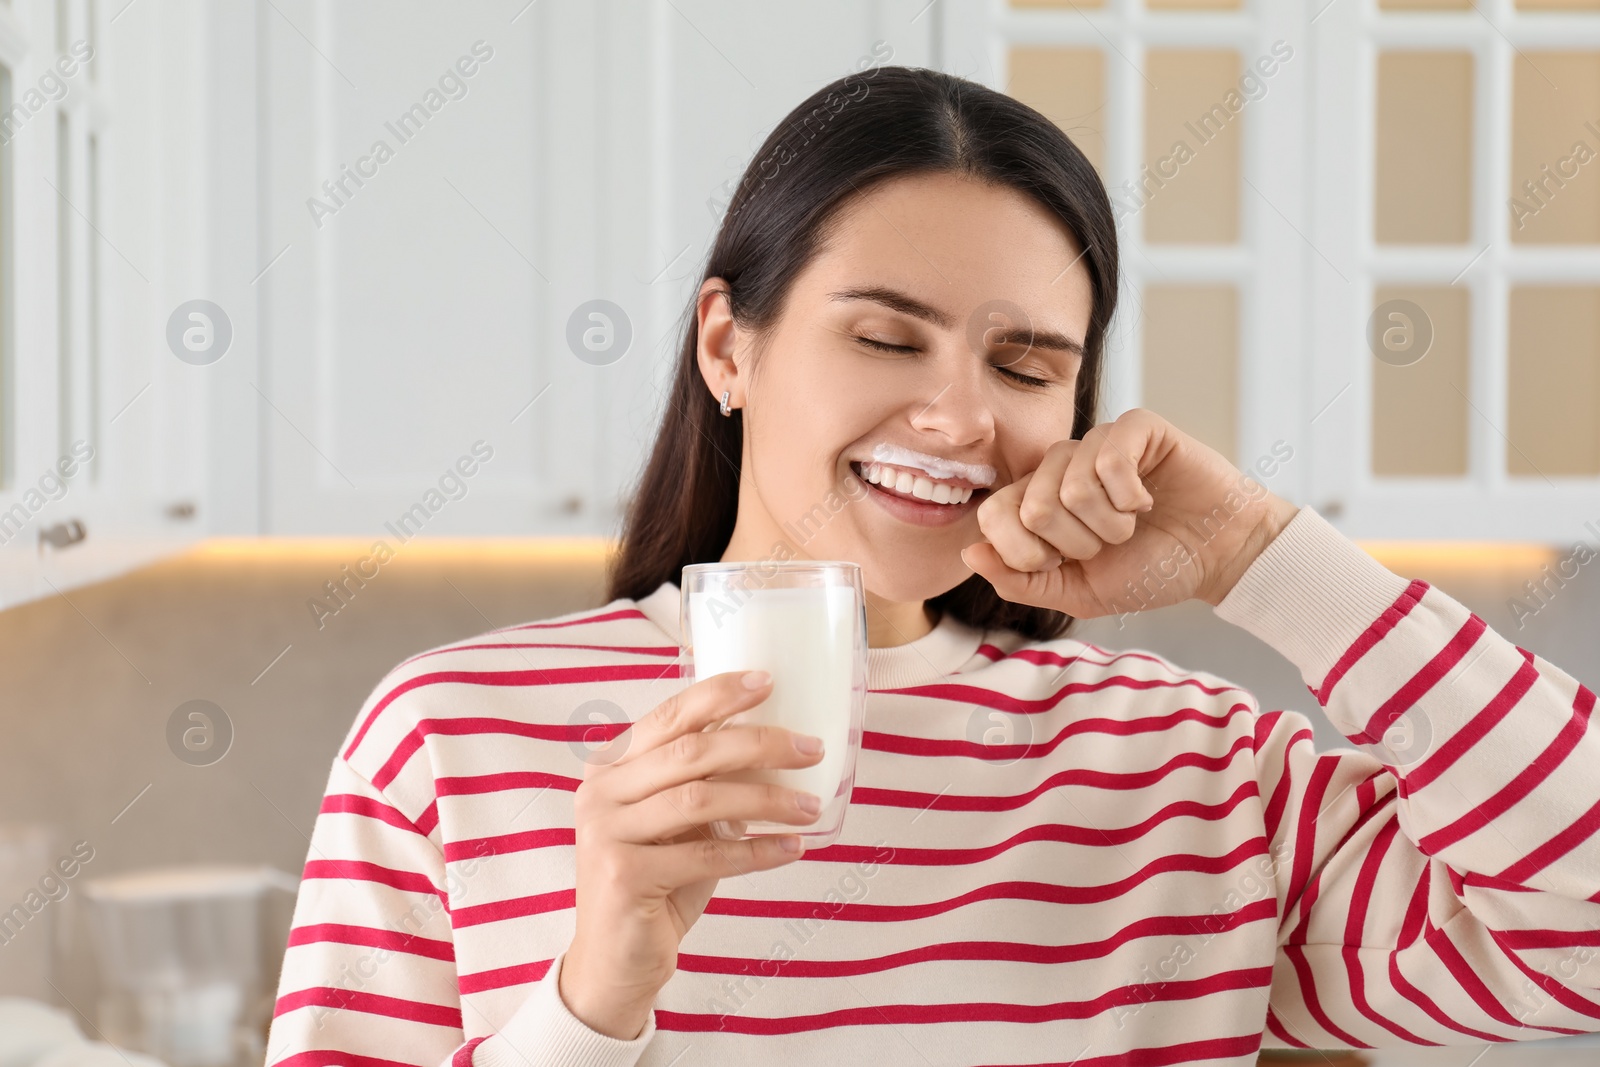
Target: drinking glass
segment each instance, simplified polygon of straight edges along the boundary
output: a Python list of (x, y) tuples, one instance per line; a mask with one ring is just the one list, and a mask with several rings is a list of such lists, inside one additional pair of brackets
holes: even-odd
[(707, 729), (738, 725), (771, 724), (824, 739), (824, 755), (816, 765), (798, 768), (751, 768), (712, 776), (712, 780), (773, 784), (812, 792), (823, 801), (819, 815), (810, 823), (716, 821), (712, 832), (725, 839), (792, 834), (802, 836), (808, 850), (832, 845), (840, 834), (853, 785), (862, 732), (867, 684), (866, 619), (861, 567), (850, 561), (707, 562), (684, 567), (681, 587), (682, 672), (690, 683), (728, 671), (767, 670), (773, 676), (768, 698), (754, 707), (727, 717)]

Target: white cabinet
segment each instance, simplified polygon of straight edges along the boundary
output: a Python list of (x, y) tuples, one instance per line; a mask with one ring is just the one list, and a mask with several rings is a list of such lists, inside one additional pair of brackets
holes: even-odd
[[(260, 466), (248, 470), (242, 443), (216, 449), (240, 465), (225, 477), (260, 478), (261, 513), (235, 525), (251, 533), (360, 535), (612, 533), (620, 501), (648, 451), (681, 337), (680, 323), (731, 188), (769, 128), (815, 88), (853, 71), (878, 39), (892, 40), (894, 62), (926, 63), (933, 19), (915, 2), (726, 5), (712, 2), (407, 5), (279, 1), (260, 21), (262, 225), (254, 262), (269, 267), (240, 299), (258, 301)], [(580, 358), (568, 337), (589, 328), (611, 333), (617, 352)], [(481, 453), (469, 478), (451, 473), (476, 448)]]
[[(106, 5), (77, 0), (16, 0), (0, 7), (0, 57), (5, 85), (0, 120), (4, 173), (0, 181), (0, 248), (3, 252), (0, 316), (4, 368), (0, 423), (0, 606), (61, 592), (171, 551), (194, 536), (202, 509), (206, 399), (202, 381), (163, 349), (164, 312), (177, 288), (204, 277), (195, 168), (185, 166), (197, 141), (194, 81), (179, 91), (182, 60), (199, 48), (169, 12), (129, 13), (109, 35)], [(152, 57), (168, 54), (179, 62), (155, 68)]]

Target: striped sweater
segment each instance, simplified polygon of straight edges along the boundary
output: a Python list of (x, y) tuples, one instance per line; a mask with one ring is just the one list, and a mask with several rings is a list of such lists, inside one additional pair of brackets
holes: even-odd
[(1259, 1048), (1477, 1044), (1600, 1031), (1600, 734), (1589, 725), (1596, 695), (1558, 668), (1509, 642), (1440, 590), (1394, 575), (1306, 507), (1251, 565), (1215, 612), (1284, 654), (1352, 746), (1316, 752), (1310, 720), (1294, 710), (1261, 710), (1248, 690), (1150, 654), (971, 628), (945, 614), (925, 637), (868, 652), (870, 693), (855, 788), (839, 842), (777, 869), (722, 879), (638, 1037), (626, 1041), (591, 1030), (562, 1005), (555, 979), (575, 928), (573, 803), (586, 730), (613, 737), (679, 687), (678, 586), (435, 648), (398, 665), (373, 691), (334, 758), (296, 905), (268, 1045), (268, 1065), (527, 1067), (549, 1064), (1252, 1064)]

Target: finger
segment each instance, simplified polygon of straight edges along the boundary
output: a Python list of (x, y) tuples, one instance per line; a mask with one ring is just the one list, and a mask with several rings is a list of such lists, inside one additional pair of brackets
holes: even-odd
[(1078, 618), (1092, 618), (1107, 613), (1084, 578), (1079, 562), (1070, 560), (1050, 571), (1024, 572), (1009, 567), (989, 543), (977, 543), (963, 550), (962, 559), (993, 586), (997, 594), (1008, 601), (1052, 608)]
[(618, 811), (612, 821), (611, 836), (618, 840), (636, 843), (658, 843), (667, 841), (697, 826), (709, 826), (720, 821), (736, 824), (751, 821), (761, 821), (807, 825), (817, 820), (817, 811), (808, 811), (799, 806), (798, 798), (812, 794), (772, 784), (701, 780), (687, 782), (656, 794)]
[[(634, 851), (640, 855), (639, 862), (649, 863), (649, 877), (659, 888), (670, 891), (694, 883), (778, 867), (797, 859), (804, 852), (804, 840), (795, 835), (766, 835), (740, 840), (722, 840), (707, 834), (697, 840), (659, 846), (635, 846)], [(786, 851), (779, 842), (786, 838), (800, 844), (796, 852)]]
[(753, 689), (747, 687), (744, 681), (756, 672), (735, 671), (721, 673), (700, 680), (673, 694), (612, 741), (612, 745), (624, 745), (627, 751), (617, 759), (604, 759), (605, 749), (599, 750), (602, 758), (595, 760), (610, 766), (620, 766), (637, 759), (680, 736), (700, 732), (712, 723), (760, 704), (770, 693), (771, 679)]
[(616, 804), (636, 804), (655, 794), (700, 779), (737, 770), (756, 768), (793, 768), (815, 765), (825, 753), (806, 754), (795, 743), (800, 734), (781, 727), (734, 725), (721, 729), (680, 735), (669, 742), (614, 768), (599, 785), (604, 795)]
[(1102, 427), (1095, 427), (1086, 432), (1082, 447), (1076, 451), (1057, 490), (1057, 498), (1062, 507), (1085, 525), (1096, 538), (1096, 551), (1105, 544), (1119, 544), (1132, 537), (1137, 515), (1119, 510), (1113, 503), (1096, 470), (1097, 457), (1106, 447), (1106, 430)]
[(1161, 427), (1148, 411), (1134, 409), (1121, 416), (1106, 428), (1102, 449), (1094, 456), (1095, 469), (1114, 507), (1123, 512), (1136, 512), (1153, 507), (1154, 499), (1141, 477), (1140, 470), (1161, 432)]
[(1054, 546), (1025, 527), (1019, 513), (1021, 502), (1036, 473), (1031, 472), (980, 502), (977, 514), (980, 529), (990, 544), (1008, 567), (1021, 571), (1040, 571), (1059, 564), (1061, 555)]
[(1018, 518), (1023, 527), (1045, 541), (1056, 553), (1041, 566), (1027, 566), (1008, 560), (1018, 570), (1043, 570), (1059, 565), (1061, 559), (1091, 559), (1102, 547), (1101, 537), (1062, 504), (1061, 487), (1070, 470), (1077, 465), (1076, 454), (1081, 452), (1082, 441), (1064, 440), (1051, 445), (1024, 490), (1018, 509)]

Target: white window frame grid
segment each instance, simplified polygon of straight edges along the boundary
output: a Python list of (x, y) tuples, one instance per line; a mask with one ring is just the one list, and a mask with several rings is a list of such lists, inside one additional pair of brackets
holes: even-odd
[[(1359, 537), (1534, 541), (1569, 546), (1588, 537), (1582, 525), (1600, 517), (1600, 477), (1507, 475), (1509, 404), (1509, 292), (1523, 283), (1600, 285), (1600, 245), (1575, 246), (1511, 244), (1509, 223), (1513, 63), (1521, 52), (1600, 50), (1600, 13), (1518, 12), (1512, 0), (1478, 0), (1478, 9), (1455, 12), (1400, 12), (1380, 10), (1375, 0), (1334, 0), (1316, 17), (1317, 95), (1313, 169), (1329, 190), (1352, 189), (1354, 204), (1326, 194), (1317, 199), (1312, 238), (1351, 274), (1352, 285), (1318, 289), (1314, 397), (1328, 406), (1313, 446), (1314, 480), (1323, 497), (1344, 504), (1346, 532)], [(1379, 52), (1389, 50), (1469, 52), (1474, 60), (1471, 235), (1466, 245), (1378, 245), (1374, 229), (1376, 76)], [(1468, 473), (1463, 477), (1376, 477), (1372, 473), (1372, 358), (1367, 348), (1366, 325), (1377, 286), (1393, 284), (1461, 285), (1469, 290)]]
[[(1273, 0), (1247, 0), (1239, 9), (1214, 11), (1148, 10), (1142, 0), (1107, 0), (1105, 8), (1014, 8), (1005, 0), (961, 0), (944, 6), (942, 69), (1005, 91), (1009, 81), (1008, 58), (1012, 46), (1050, 46), (1097, 49), (1104, 54), (1106, 112), (1100, 125), (1106, 144), (1103, 179), (1115, 198), (1126, 182), (1138, 183), (1143, 166), (1147, 52), (1151, 49), (1230, 49), (1238, 54), (1241, 75), (1279, 39), (1292, 46), (1295, 55), (1266, 80), (1267, 92), (1240, 112), (1239, 231), (1234, 244), (1147, 242), (1142, 209), (1118, 223), (1121, 279), (1118, 309), (1106, 347), (1101, 410), (1102, 421), (1142, 404), (1143, 292), (1153, 284), (1232, 285), (1237, 293), (1238, 330), (1235, 462), (1281, 495), (1300, 500), (1308, 490), (1310, 427), (1307, 409), (1308, 361), (1295, 355), (1309, 350), (1306, 273), (1313, 252), (1305, 235), (1308, 206), (1306, 123), (1311, 67), (1304, 6)], [(1268, 476), (1251, 469), (1286, 444), (1294, 456)]]
[[(1004, 90), (1011, 45), (1093, 47), (1105, 54), (1105, 181), (1111, 190), (1138, 178), (1143, 158), (1144, 57), (1149, 47), (1233, 48), (1245, 65), (1283, 38), (1297, 55), (1271, 82), (1268, 94), (1242, 117), (1240, 235), (1236, 245), (1154, 245), (1145, 240), (1140, 215), (1119, 228), (1124, 286), (1107, 351), (1103, 418), (1141, 403), (1141, 292), (1152, 283), (1234, 284), (1239, 298), (1237, 463), (1246, 470), (1278, 440), (1290, 444), (1296, 456), (1269, 485), (1275, 492), (1317, 507), (1351, 536), (1370, 539), (1529, 541), (1570, 545), (1600, 513), (1600, 478), (1506, 474), (1508, 403), (1508, 296), (1521, 283), (1600, 284), (1600, 247), (1510, 245), (1505, 204), (1510, 190), (1511, 66), (1519, 50), (1600, 50), (1600, 13), (1518, 12), (1513, 0), (1475, 0), (1480, 10), (1380, 12), (1376, 0), (1321, 0), (1313, 5), (1247, 0), (1238, 10), (1188, 11), (1146, 10), (1143, 0), (1108, 0), (1105, 8), (1014, 8), (1005, 0), (957, 0), (945, 6), (943, 68)], [(1472, 238), (1466, 245), (1378, 246), (1373, 228), (1376, 54), (1386, 48), (1467, 51), (1474, 55)], [(1460, 477), (1376, 477), (1372, 473), (1372, 357), (1365, 330), (1376, 286), (1407, 282), (1465, 286), (1470, 294), (1469, 473)]]

